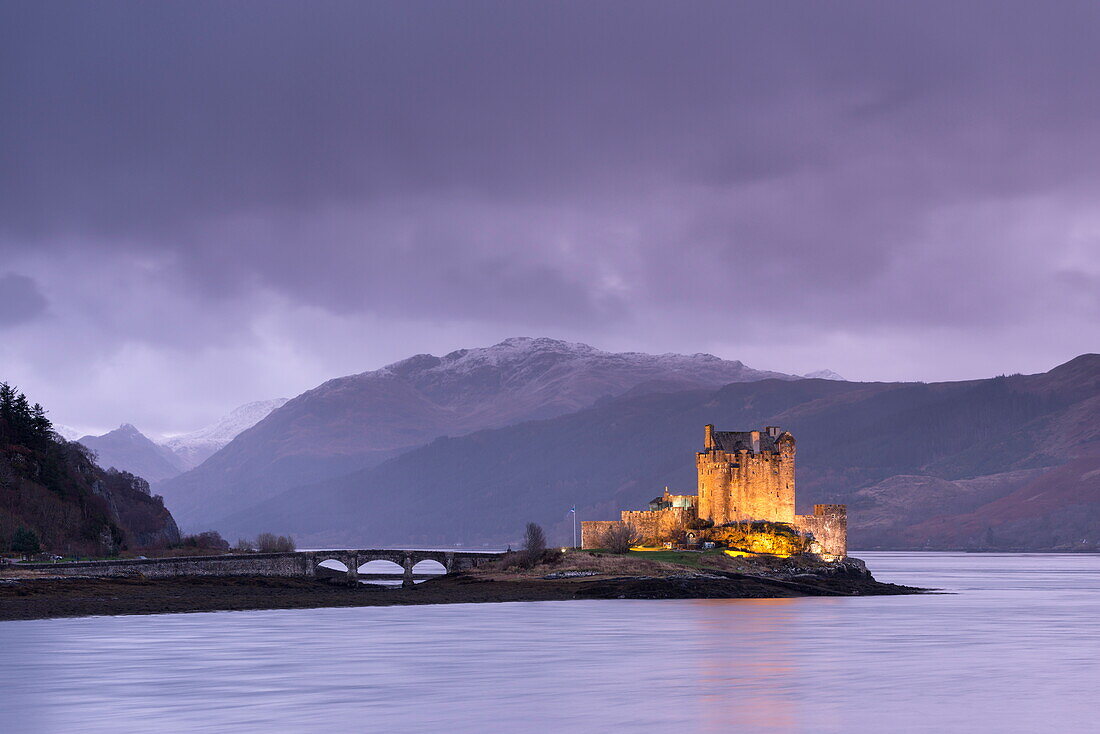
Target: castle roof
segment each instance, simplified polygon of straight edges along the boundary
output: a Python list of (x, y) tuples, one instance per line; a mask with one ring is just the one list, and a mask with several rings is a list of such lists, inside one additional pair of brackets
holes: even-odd
[[(716, 448), (724, 452), (733, 453), (742, 450), (753, 452), (752, 432), (746, 431), (713, 431), (713, 438)], [(759, 434), (759, 446), (756, 452), (777, 452), (776, 439), (762, 430)]]

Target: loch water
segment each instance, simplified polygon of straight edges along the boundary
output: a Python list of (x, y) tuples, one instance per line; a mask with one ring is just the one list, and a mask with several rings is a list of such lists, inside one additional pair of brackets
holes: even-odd
[(133, 732), (558, 732), (606, 734), (618, 732), (1030, 732), (1100, 731), (1100, 556), (1052, 554), (862, 553), (879, 580), (941, 589), (948, 593), (913, 596), (763, 600), (591, 601), (209, 613), (0, 622), (0, 733), (69, 732), (125, 734)]

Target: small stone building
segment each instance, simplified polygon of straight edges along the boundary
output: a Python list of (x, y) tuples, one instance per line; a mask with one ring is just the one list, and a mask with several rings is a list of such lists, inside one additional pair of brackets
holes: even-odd
[(675, 495), (666, 487), (664, 493), (650, 502), (648, 510), (622, 512), (620, 521), (582, 521), (582, 548), (597, 548), (607, 528), (619, 524), (631, 524), (647, 544), (691, 545), (703, 540), (706, 528), (761, 521), (788, 526), (806, 535), (810, 549), (824, 557), (837, 558), (846, 556), (846, 505), (815, 505), (813, 515), (795, 515), (795, 465), (796, 443), (792, 434), (775, 426), (753, 431), (715, 431), (712, 424), (704, 428), (704, 450), (696, 454), (698, 486), (696, 495)]

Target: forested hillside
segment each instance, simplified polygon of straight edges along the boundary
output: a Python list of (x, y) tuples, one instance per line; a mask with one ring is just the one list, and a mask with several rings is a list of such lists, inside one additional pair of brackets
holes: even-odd
[(4, 383), (0, 384), (0, 550), (26, 550), (34, 546), (56, 553), (108, 554), (127, 548), (163, 545), (179, 542), (177, 525), (159, 497), (150, 496), (148, 482), (127, 472), (105, 471), (96, 465), (94, 454), (80, 444), (62, 439), (53, 429), (44, 408), (38, 404), (31, 405), (25, 395)]

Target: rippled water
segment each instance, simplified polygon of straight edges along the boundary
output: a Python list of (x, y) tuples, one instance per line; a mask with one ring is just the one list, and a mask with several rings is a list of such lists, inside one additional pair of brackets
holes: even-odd
[(1009, 732), (1096, 731), (1100, 726), (1100, 634), (1100, 556), (869, 553), (863, 554), (880, 580), (942, 588), (956, 593), (910, 597), (826, 598), (699, 601), (593, 601), (218, 613), (0, 622), (0, 732), (600, 732)]

